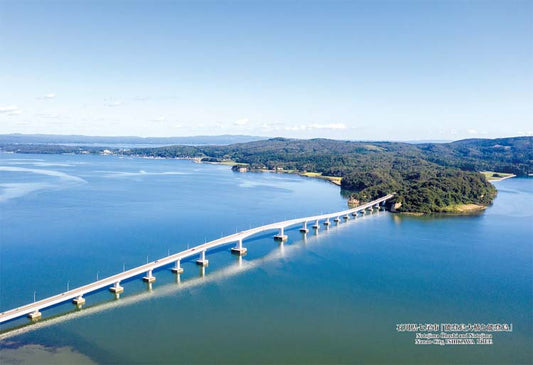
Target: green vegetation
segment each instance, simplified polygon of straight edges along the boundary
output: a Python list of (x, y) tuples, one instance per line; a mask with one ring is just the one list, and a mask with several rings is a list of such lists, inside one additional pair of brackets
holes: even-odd
[(424, 144), (418, 146), (428, 160), (443, 166), (456, 167), (463, 170), (474, 171), (495, 171), (517, 175), (526, 175), (532, 172), (533, 156), (533, 137), (513, 137), (511, 138), (489, 139), (469, 139), (443, 144)]
[(247, 164), (250, 170), (267, 170), (299, 173), (303, 175), (336, 178), (342, 178), (341, 186), (353, 200), (368, 201), (391, 192), (396, 192), (395, 203), (402, 203), (398, 211), (427, 213), (438, 212), (460, 212), (464, 206), (480, 208), (491, 203), (497, 191), (478, 170), (496, 166), (505, 173), (524, 175), (532, 171), (533, 151), (531, 147), (532, 137), (522, 137), (493, 140), (469, 140), (443, 144), (424, 144), (418, 145), (390, 142), (355, 142), (320, 139), (306, 140), (293, 140), (280, 138), (226, 146), (172, 146), (155, 149), (140, 149), (129, 151), (134, 154), (168, 157), (193, 157), (206, 156), (222, 159), (229, 159), (241, 164)]
[[(488, 206), (496, 196), (496, 190), (479, 171), (489, 170), (500, 171), (487, 177), (507, 176), (507, 174), (526, 175), (533, 172), (533, 137), (516, 137), (490, 140), (468, 140), (439, 144), (413, 144), (393, 142), (356, 142), (321, 139), (297, 140), (280, 138), (219, 146), (168, 146), (155, 148), (115, 149), (114, 153), (147, 157), (180, 158), (192, 158), (203, 161), (236, 165), (235, 172), (244, 166), (249, 170), (265, 170), (296, 173), (306, 176), (325, 178), (340, 184), (345, 195), (361, 201), (367, 201), (392, 192), (396, 192), (395, 203), (402, 203), (398, 211), (423, 213), (440, 212), (458, 212), (465, 206)], [(88, 153), (80, 147), (44, 146), (43, 151), (50, 154), (55, 149), (60, 153)], [(3, 151), (36, 152), (39, 146), (3, 145)], [(102, 153), (102, 149), (92, 149), (89, 153)]]

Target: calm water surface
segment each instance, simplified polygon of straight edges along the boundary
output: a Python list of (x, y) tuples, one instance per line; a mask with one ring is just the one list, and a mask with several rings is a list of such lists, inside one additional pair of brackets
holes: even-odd
[[(496, 182), (499, 193), (494, 205), (478, 217), (402, 217), (383, 212), (303, 236), (296, 227), (288, 231), (289, 241), (280, 247), (269, 233), (244, 241), (249, 253), (241, 259), (229, 254), (230, 245), (209, 254), (210, 263), (204, 272), (191, 261), (183, 263), (184, 271), (179, 283), (167, 267), (153, 274), (158, 278), (150, 290), (139, 278), (124, 283), (125, 292), (118, 301), (106, 290), (87, 296), (86, 309), (77, 313), (70, 302), (42, 312), (45, 318), (58, 317), (27, 328), (1, 341), (0, 364), (18, 361), (59, 363), (60, 354), (69, 363), (128, 364), (397, 364), (528, 364), (532, 362), (533, 302), (532, 264), (533, 178), (518, 178)], [(202, 165), (180, 160), (121, 159), (113, 156), (22, 155), (0, 154), (0, 312), (32, 301), (35, 290), (37, 300), (132, 267), (239, 230), (279, 220), (341, 210), (347, 206), (336, 186), (323, 181), (282, 174), (232, 173), (227, 166)], [(396, 333), (397, 323), (513, 323), (512, 333), (496, 333), (492, 346), (415, 346), (413, 333)], [(29, 322), (24, 318), (2, 325), (3, 330)]]

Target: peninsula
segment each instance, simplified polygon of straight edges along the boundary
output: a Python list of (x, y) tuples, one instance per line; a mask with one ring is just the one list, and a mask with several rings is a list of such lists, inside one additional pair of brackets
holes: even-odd
[(387, 194), (396, 193), (390, 204), (394, 211), (410, 213), (442, 213), (465, 214), (481, 210), (491, 204), (498, 191), (487, 179), (497, 179), (513, 175), (526, 176), (533, 172), (533, 137), (513, 137), (496, 139), (470, 139), (447, 143), (430, 143), (414, 144), (398, 142), (362, 142), (321, 139), (302, 140), (298, 139), (277, 138), (225, 145), (175, 145), (158, 147), (124, 148), (31, 144), (0, 144), (0, 150), (21, 153), (82, 153), (113, 154), (157, 158), (188, 158), (203, 162), (228, 164), (233, 166), (233, 171), (273, 171), (295, 173), (308, 176), (325, 178), (340, 185), (345, 195), (353, 202), (367, 202)]

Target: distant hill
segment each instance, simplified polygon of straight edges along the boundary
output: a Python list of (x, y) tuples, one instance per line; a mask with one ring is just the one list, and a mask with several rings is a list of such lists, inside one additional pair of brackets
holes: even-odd
[(245, 164), (252, 170), (279, 170), (303, 173), (308, 172), (318, 173), (324, 176), (340, 177), (343, 190), (350, 191), (353, 199), (367, 201), (389, 193), (396, 192), (395, 202), (399, 204), (398, 210), (406, 212), (428, 213), (437, 212), (460, 212), (463, 207), (477, 206), (481, 208), (491, 203), (496, 194), (496, 190), (479, 171), (488, 170), (525, 175), (533, 172), (533, 136), (489, 140), (466, 140), (449, 143), (438, 143), (414, 144), (398, 142), (358, 142), (321, 139), (303, 140), (280, 138), (223, 146), (174, 146), (133, 149), (123, 153), (135, 155), (158, 157), (197, 157), (209, 162), (232, 161), (239, 164)]
[(267, 139), (264, 137), (241, 135), (196, 136), (176, 137), (150, 137), (120, 136), (114, 137), (102, 136), (64, 135), (40, 134), (5, 134), (0, 136), (0, 144), (52, 144), (75, 145), (102, 146), (110, 147), (115, 146), (152, 145), (175, 145), (179, 144), (186, 145), (223, 145)]
[[(178, 158), (197, 158), (207, 162), (221, 162), (239, 164), (238, 171), (243, 168), (251, 170), (271, 170), (301, 173), (312, 173), (339, 179), (341, 186), (353, 199), (367, 201), (392, 192), (397, 193), (394, 199), (399, 211), (423, 213), (442, 212), (460, 212), (463, 207), (480, 209), (490, 204), (496, 195), (496, 190), (479, 171), (487, 170), (522, 175), (533, 174), (533, 137), (520, 137), (493, 139), (472, 139), (446, 143), (364, 142), (344, 141), (324, 139), (312, 139), (308, 140), (280, 138), (256, 140), (250, 142), (216, 145), (212, 141), (208, 146), (198, 142), (212, 140), (214, 136), (204, 140), (194, 136), (196, 144), (134, 147), (122, 148), (107, 147), (111, 153), (147, 157)], [(60, 144), (32, 144), (0, 143), (0, 150), (22, 153), (103, 153), (104, 147), (65, 146)], [(125, 141), (124, 137), (88, 137), (93, 138), (103, 138), (108, 141)], [(218, 141), (230, 138), (254, 138), (246, 136), (220, 136)], [(141, 139), (146, 145), (146, 140), (157, 141), (162, 139)]]
[(374, 159), (386, 159), (392, 157), (419, 158), (442, 166), (458, 168), (462, 170), (473, 171), (491, 170), (522, 175), (526, 175), (533, 172), (533, 137), (513, 137), (494, 139), (474, 139), (462, 140), (449, 143), (429, 143), (415, 144), (400, 142), (360, 142), (323, 139), (312, 139), (308, 140), (298, 139), (276, 138), (222, 146), (168, 146), (156, 148), (144, 148), (134, 149), (129, 153), (163, 157), (206, 157), (232, 160), (253, 165), (254, 167), (272, 169), (277, 167), (292, 170), (322, 172), (327, 175), (342, 176), (344, 172), (370, 163), (374, 163)]
[(526, 175), (533, 172), (533, 137), (511, 137), (509, 138), (487, 139), (466, 139), (444, 144), (423, 144), (417, 145), (425, 155), (427, 159), (440, 165), (456, 167), (464, 170), (475, 171), (491, 170), (495, 171), (511, 173), (519, 175)]

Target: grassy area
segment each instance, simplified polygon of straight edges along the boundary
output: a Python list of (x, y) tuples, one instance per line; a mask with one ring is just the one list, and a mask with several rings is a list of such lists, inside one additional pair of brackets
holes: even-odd
[(516, 175), (508, 173), (497, 172), (491, 171), (482, 171), (481, 173), (490, 181), (496, 181), (504, 179), (509, 178), (516, 176)]
[(475, 204), (458, 204), (454, 205), (450, 205), (444, 208), (443, 211), (444, 213), (459, 214), (475, 214), (482, 211), (487, 208), (486, 207), (486, 206)]
[(237, 165), (242, 166), (246, 166), (249, 164), (243, 163), (238, 163), (234, 161), (228, 160), (223, 160), (223, 161), (216, 163), (218, 164), (232, 166)]
[(342, 177), (326, 176), (321, 174), (323, 173), (310, 172), (306, 172), (304, 173), (300, 173), (301, 176), (311, 177), (324, 179), (328, 180), (333, 183), (340, 186)]
[(199, 157), (198, 158), (194, 158), (194, 161), (200, 163), (206, 163), (223, 165), (232, 166), (236, 165), (243, 166), (248, 166), (248, 164), (244, 163), (239, 163), (232, 160), (228, 160), (212, 161), (206, 161), (201, 159), (203, 158)]

